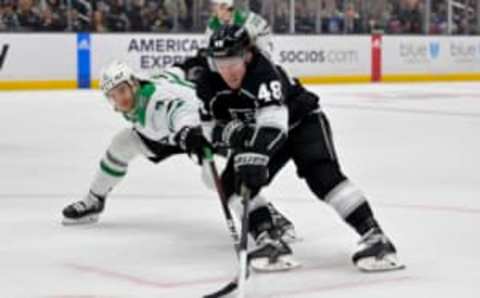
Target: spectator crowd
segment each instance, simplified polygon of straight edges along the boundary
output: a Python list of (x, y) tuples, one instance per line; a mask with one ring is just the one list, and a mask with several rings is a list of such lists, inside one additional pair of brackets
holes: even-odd
[[(61, 31), (120, 32), (198, 32), (203, 31), (210, 12), (209, 0), (0, 0), (0, 32)], [(357, 0), (296, 0), (293, 6), (296, 20), (291, 25), (291, 14), (292, 6), (290, 0), (238, 0), (238, 4), (242, 7), (246, 6), (265, 17), (270, 23), (275, 33), (334, 34), (360, 34), (380, 30), (388, 34), (448, 34), (448, 9), (447, 0), (430, 1), (431, 5), (429, 12), (430, 23), (426, 24), (426, 0), (371, 0), (367, 1)], [(477, 0), (459, 0), (454, 8), (452, 34), (478, 34), (480, 25), (478, 18), (480, 8)]]

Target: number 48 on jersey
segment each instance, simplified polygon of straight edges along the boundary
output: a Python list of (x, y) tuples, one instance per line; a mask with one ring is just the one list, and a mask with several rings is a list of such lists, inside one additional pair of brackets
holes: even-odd
[(260, 86), (259, 91), (258, 98), (266, 103), (268, 103), (275, 100), (280, 101), (281, 101), (283, 96), (282, 91), (282, 86), (280, 82), (281, 81), (275, 80), (277, 81), (272, 81), (268, 84), (269, 83), (264, 83)]

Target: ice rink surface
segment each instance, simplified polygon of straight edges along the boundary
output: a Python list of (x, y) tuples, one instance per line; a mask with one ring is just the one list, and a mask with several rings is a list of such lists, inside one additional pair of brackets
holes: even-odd
[[(110, 197), (100, 223), (88, 226), (65, 227), (60, 224), (62, 207), (85, 194), (100, 159), (115, 132), (126, 125), (97, 91), (52, 92), (0, 92), (0, 257), (0, 297), (54, 298), (199, 297), (225, 284), (236, 271), (235, 257), (216, 194), (208, 190), (200, 180), (200, 170), (186, 157), (177, 157), (157, 166), (139, 158), (133, 163), (126, 178)], [(324, 109), (331, 119), (338, 153), (345, 171), (353, 181), (365, 191), (386, 231), (396, 244), (401, 258), (408, 266), (405, 271), (377, 274), (360, 273), (353, 267), (350, 258), (358, 238), (329, 207), (316, 199), (296, 176), (294, 167), (290, 163), (265, 192), (295, 223), (304, 241), (293, 246), (296, 256), (304, 264), (300, 270), (280, 274), (256, 275), (248, 283), (248, 298), (355, 298), (418, 297), (455, 298), (480, 297), (480, 84), (457, 84), (353, 85), (311, 87), (321, 96)]]

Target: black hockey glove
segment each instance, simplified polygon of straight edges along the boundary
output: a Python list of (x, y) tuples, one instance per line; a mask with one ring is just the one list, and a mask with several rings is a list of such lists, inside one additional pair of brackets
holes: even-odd
[(188, 153), (189, 155), (194, 154), (196, 155), (198, 159), (200, 164), (202, 164), (204, 153), (204, 149), (207, 148), (212, 149), (212, 147), (208, 141), (203, 134), (201, 126), (195, 127), (185, 127), (180, 130), (175, 137), (175, 140), (182, 150)]
[(269, 178), (268, 166), (269, 158), (268, 156), (263, 154), (252, 152), (245, 152), (239, 153), (234, 157), (234, 167), (237, 175), (236, 186), (237, 193), (240, 193), (240, 188), (242, 184), (251, 190), (256, 191), (267, 184), (268, 184)]

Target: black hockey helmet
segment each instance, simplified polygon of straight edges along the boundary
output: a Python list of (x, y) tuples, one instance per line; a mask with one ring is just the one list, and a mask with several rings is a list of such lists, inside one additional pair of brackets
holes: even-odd
[(245, 52), (250, 46), (250, 38), (245, 28), (238, 25), (225, 24), (227, 25), (224, 25), (214, 32), (209, 41), (208, 52), (208, 56), (212, 58), (225, 58), (238, 56), (242, 56)]

